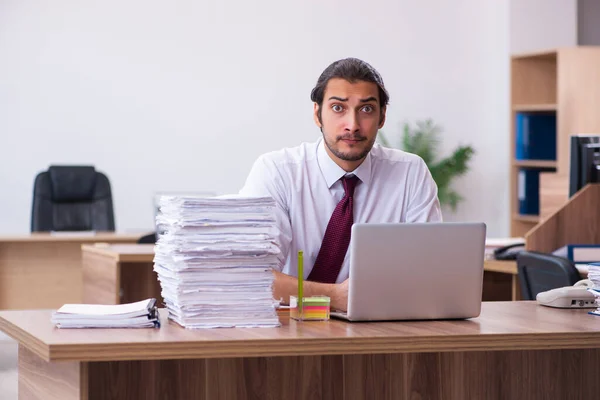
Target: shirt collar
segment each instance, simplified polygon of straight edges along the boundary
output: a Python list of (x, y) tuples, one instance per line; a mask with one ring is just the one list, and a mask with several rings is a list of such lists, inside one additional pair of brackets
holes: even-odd
[(371, 153), (369, 152), (363, 162), (353, 171), (348, 173), (335, 163), (328, 154), (325, 148), (325, 141), (320, 137), (317, 149), (317, 158), (319, 166), (329, 188), (330, 188), (341, 178), (345, 175), (350, 174), (356, 175), (364, 185), (369, 185), (371, 174)]

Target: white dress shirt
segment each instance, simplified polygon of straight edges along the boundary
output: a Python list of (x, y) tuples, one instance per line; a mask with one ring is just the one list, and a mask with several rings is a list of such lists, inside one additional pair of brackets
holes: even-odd
[[(280, 271), (297, 278), (297, 251), (304, 251), (304, 279), (308, 277), (316, 259), (330, 218), (336, 206), (345, 194), (340, 177), (355, 174), (360, 180), (356, 186), (353, 203), (354, 223), (440, 222), (442, 218), (437, 192), (437, 187), (424, 161), (416, 155), (375, 144), (361, 165), (351, 173), (347, 173), (333, 161), (326, 151), (322, 137), (316, 143), (304, 143), (297, 147), (284, 149), (262, 155), (255, 162), (240, 194), (246, 196), (272, 196), (277, 202), (277, 214), (278, 239), (281, 246)], [(347, 253), (337, 280), (338, 284), (347, 279), (349, 274), (349, 257)]]

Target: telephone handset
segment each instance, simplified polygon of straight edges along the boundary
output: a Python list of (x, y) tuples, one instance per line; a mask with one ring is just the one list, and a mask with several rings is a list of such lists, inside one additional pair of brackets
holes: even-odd
[(593, 282), (589, 279), (585, 279), (577, 282), (572, 286), (574, 287), (578, 287), (591, 288), (594, 286)]
[(558, 308), (598, 308), (596, 301), (595, 295), (586, 289), (593, 287), (593, 283), (588, 279), (577, 281), (574, 286), (558, 288), (543, 292), (538, 293), (536, 299), (539, 304), (546, 306)]
[(498, 260), (516, 260), (519, 253), (525, 250), (525, 243), (516, 243), (510, 245), (498, 248), (494, 250), (494, 258)]

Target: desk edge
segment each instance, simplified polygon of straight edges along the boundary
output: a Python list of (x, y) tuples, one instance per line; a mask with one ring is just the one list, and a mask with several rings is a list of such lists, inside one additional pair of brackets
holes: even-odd
[[(600, 332), (570, 332), (566, 333), (522, 334), (491, 334), (478, 337), (473, 335), (405, 337), (391, 338), (387, 337), (361, 338), (290, 339), (258, 340), (250, 347), (247, 341), (222, 341), (147, 343), (131, 343), (80, 345), (40, 345), (48, 347), (48, 361), (105, 361), (215, 358), (233, 358), (256, 357), (319, 355), (417, 353), (491, 351), (537, 350), (599, 348), (600, 344)], [(40, 350), (30, 349), (38, 354)]]

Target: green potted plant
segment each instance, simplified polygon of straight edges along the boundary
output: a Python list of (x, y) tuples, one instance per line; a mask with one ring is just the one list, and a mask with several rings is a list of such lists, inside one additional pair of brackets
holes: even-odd
[[(448, 206), (455, 212), (458, 205), (463, 199), (451, 186), (453, 179), (466, 173), (469, 168), (468, 164), (475, 152), (471, 146), (460, 146), (453, 151), (448, 157), (442, 158), (438, 154), (441, 141), (440, 136), (442, 132), (442, 128), (434, 123), (431, 119), (421, 121), (417, 121), (414, 128), (408, 123), (404, 123), (403, 133), (400, 145), (402, 150), (419, 155), (426, 163), (438, 188), (438, 197), (442, 206)], [(378, 138), (382, 145), (388, 147), (393, 147), (388, 139), (382, 131), (379, 131)]]

